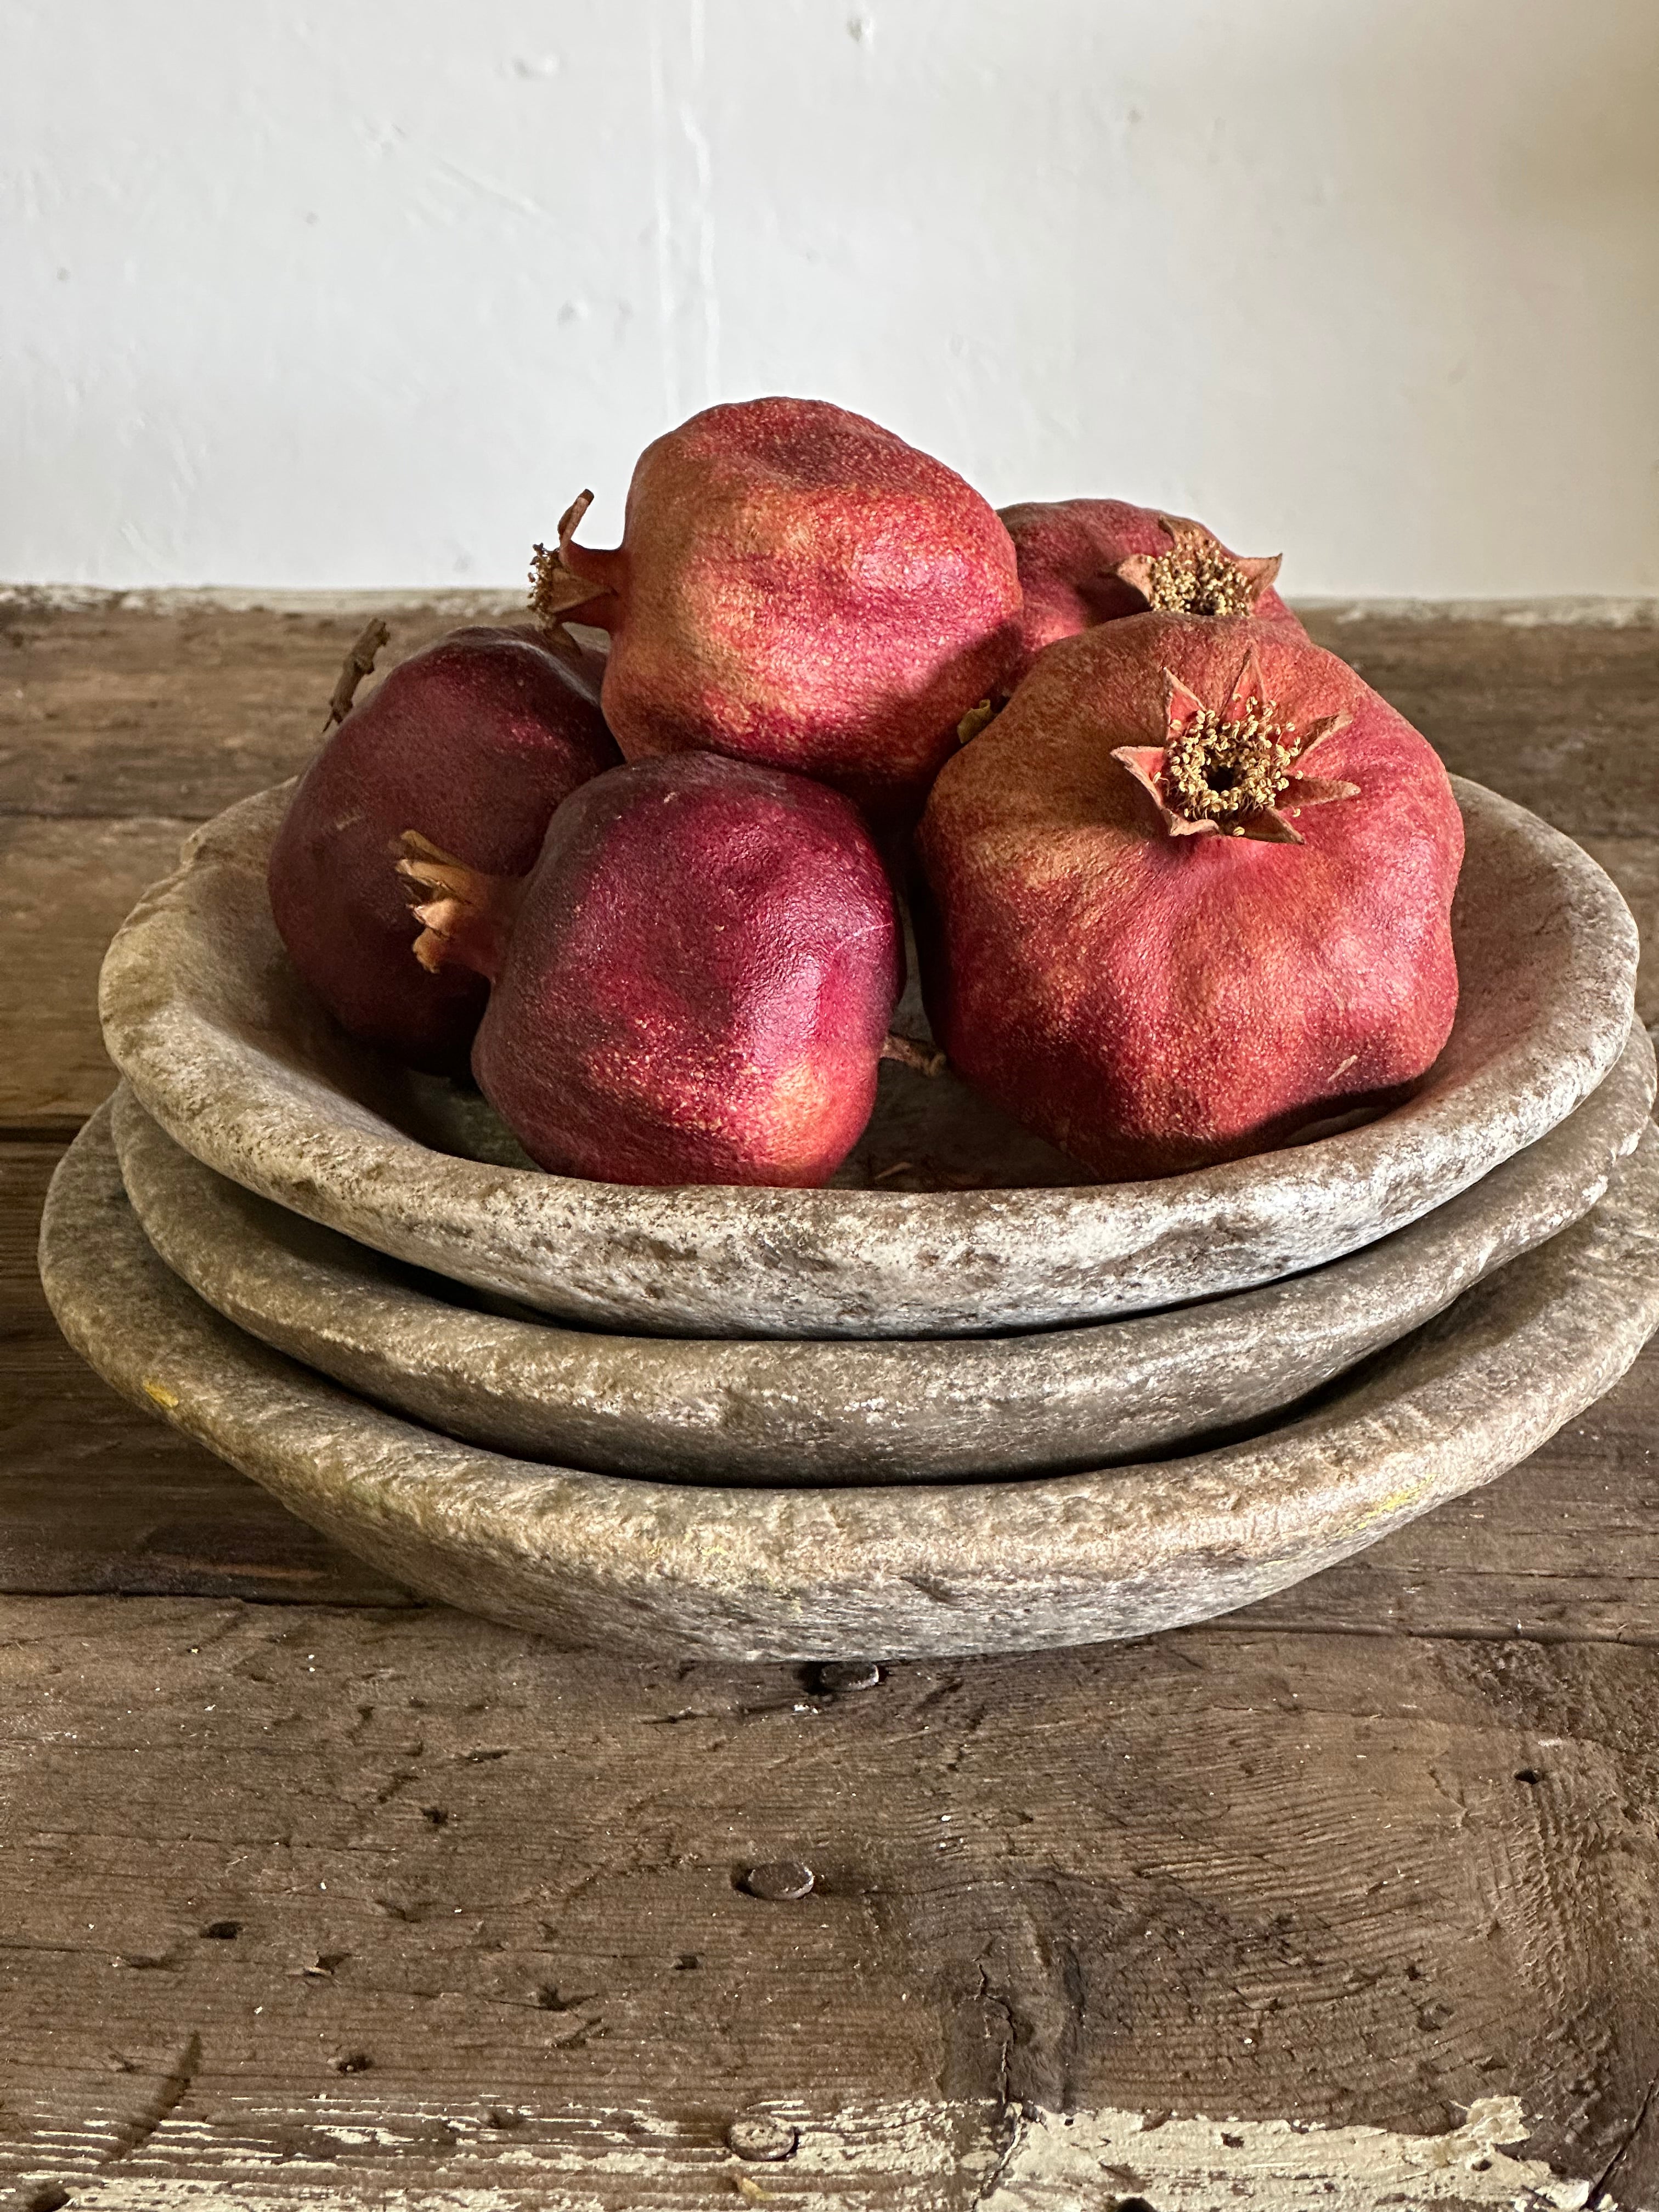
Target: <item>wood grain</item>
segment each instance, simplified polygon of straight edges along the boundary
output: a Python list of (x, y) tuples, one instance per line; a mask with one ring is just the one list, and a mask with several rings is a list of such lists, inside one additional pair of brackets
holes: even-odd
[(1452, 770), (1502, 791), (1576, 837), (1650, 837), (1659, 828), (1659, 623), (1608, 624), (1408, 617), (1359, 611), (1310, 610), (1306, 622), (1315, 639), (1346, 659), (1431, 739)]
[[(287, 1516), (253, 1486), (118, 1401), (58, 1341), (33, 1276), (33, 1228), (55, 1143), (108, 1089), (91, 995), (104, 939), (192, 822), (302, 764), (362, 605), (282, 611), (8, 596), (0, 610), (0, 802), (9, 957), (0, 980), (1, 1586), (0, 1663), (0, 2205), (154, 2212), (212, 2203), (659, 2209), (744, 2202), (900, 2212), (988, 2209), (1025, 2101), (1444, 2130), (1476, 2100), (1513, 2092), (1539, 2120), (1528, 2149), (1638, 2207), (1659, 2204), (1659, 1352), (1516, 1474), (1252, 1612), (1148, 1645), (890, 1671), (877, 1690), (827, 1697), (793, 1669), (627, 1669), (414, 1604)], [(1518, 797), (1587, 843), (1626, 890), (1645, 934), (1659, 925), (1659, 630), (1409, 619), (1322, 610), (1311, 625), (1424, 727), (1455, 769)], [(728, 2122), (758, 2107), (800, 2128), (793, 2160), (744, 2166), (726, 2147)], [(737, 1886), (749, 1863), (805, 1857), (818, 1881), (798, 1905), (764, 1905)], [(391, 607), (396, 656), (475, 609)], [(1258, 2202), (1237, 2179), (1205, 2203)]]
[[(315, 750), (343, 657), (364, 624), (363, 608), (323, 600), (314, 611), (233, 610), (182, 599), (127, 604), (113, 593), (85, 605), (56, 605), (44, 595), (19, 595), (0, 608), (0, 812), (68, 817), (162, 814), (204, 820), (239, 798), (295, 774)], [(393, 634), (381, 671), (479, 611), (477, 595), (457, 595), (442, 603), (389, 600), (383, 611)], [(512, 599), (484, 603), (510, 619)]]
[(83, 1364), (60, 1336), (40, 1291), (33, 1258), (40, 1206), (60, 1146), (12, 1141), (0, 1146), (0, 1588), (13, 1592), (97, 1591), (156, 1594), (180, 1590), (281, 1601), (402, 1603), (404, 1594), (289, 1515), (268, 1495), (172, 1430), (137, 1414)]
[[(372, 607), (361, 598), (298, 608), (233, 608), (191, 600), (93, 597), (89, 605), (56, 605), (46, 596), (12, 593), (0, 609), (0, 812), (70, 815), (164, 814), (203, 820), (248, 792), (295, 772), (313, 751), (339, 665), (368, 611), (382, 611), (392, 631), (384, 668), (466, 619), (512, 619), (514, 599), (459, 594)], [(1659, 829), (1659, 626), (1455, 620), (1322, 607), (1304, 611), (1315, 639), (1346, 658), (1434, 742), (1454, 770), (1504, 791), (1576, 836), (1650, 836)]]
[[(33, 1601), (0, 1607), (3, 2044), (0, 2064), (12, 2170), (69, 2180), (131, 2133), (141, 2173), (210, 2171), (221, 2181), (342, 2148), (349, 2192), (577, 2179), (594, 2207), (690, 2203), (733, 2194), (724, 2128), (752, 2106), (787, 2108), (808, 2136), (844, 2105), (913, 2098), (964, 2112), (963, 2139), (927, 2182), (853, 2170), (854, 2203), (970, 2206), (986, 2175), (985, 2136), (1012, 2106), (1118, 2106), (1443, 2131), (1478, 2098), (1513, 2090), (1541, 2121), (1528, 2148), (1566, 2172), (1593, 2176), (1616, 2155), (1659, 2066), (1656, 1655), (1615, 1645), (1394, 1642), (1385, 1669), (1359, 1638), (1189, 1631), (1146, 1646), (891, 1670), (877, 1689), (824, 1698), (790, 1668), (624, 1669), (435, 1610), (398, 1615), (178, 1601)], [(787, 1856), (814, 1869), (811, 1896), (774, 1905), (743, 1891), (749, 1866)], [(1659, 2180), (1627, 2160), (1621, 2203)], [(569, 2121), (605, 2111), (603, 2136)], [(777, 2176), (787, 2203), (807, 2175)]]
[(1654, 958), (1652, 948), (1659, 942), (1659, 837), (1583, 836), (1577, 839), (1614, 880), (1635, 918), (1644, 953), (1637, 981), (1637, 1018), (1650, 1028), (1659, 1024), (1659, 959)]
[(96, 1014), (97, 979), (107, 941), (147, 886), (173, 868), (190, 823), (175, 818), (53, 819), (0, 817), (0, 927), (8, 951), (0, 969), (0, 1035), (27, 1048), (8, 1050), (0, 1060), (0, 1128), (37, 1132), (78, 1127), (118, 1079), (104, 1050)]

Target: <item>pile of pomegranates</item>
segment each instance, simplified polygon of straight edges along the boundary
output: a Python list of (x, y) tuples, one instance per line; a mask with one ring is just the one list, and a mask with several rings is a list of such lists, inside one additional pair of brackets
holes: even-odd
[[(294, 964), (345, 1030), (421, 1069), (471, 1074), (533, 1158), (551, 1170), (611, 1182), (816, 1186), (830, 1179), (864, 1131), (884, 1056), (928, 1073), (939, 1056), (889, 1029), (905, 976), (901, 897), (914, 908), (925, 1006), (955, 1073), (1099, 1178), (1166, 1175), (1241, 1156), (1405, 1097), (1444, 1046), (1458, 996), (1449, 916), (1462, 853), (1462, 817), (1429, 744), (1337, 657), (1316, 647), (1273, 588), (1279, 560), (1237, 556), (1200, 523), (1107, 499), (992, 508), (959, 475), (872, 422), (823, 402), (770, 398), (710, 408), (648, 446), (634, 471), (620, 545), (603, 552), (577, 540), (590, 495), (576, 500), (532, 568), (532, 623), (464, 629), (404, 661), (352, 704), (374, 654), (355, 648), (323, 747), (300, 783), (270, 857), (271, 908)], [(577, 641), (566, 621), (608, 635), (608, 652)]]

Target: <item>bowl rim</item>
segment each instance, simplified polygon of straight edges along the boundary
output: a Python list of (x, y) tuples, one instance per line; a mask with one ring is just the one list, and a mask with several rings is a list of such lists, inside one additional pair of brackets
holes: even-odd
[(104, 1106), (63, 1156), (49, 1193), (41, 1231), (41, 1278), (64, 1334), (113, 1387), (226, 1458), (309, 1521), (410, 1586), (507, 1624), (626, 1654), (759, 1660), (925, 1657), (1045, 1648), (1148, 1633), (1236, 1609), (1363, 1549), (1393, 1528), (1511, 1468), (1616, 1382), (1659, 1322), (1659, 1127), (1649, 1126), (1599, 1206), (1562, 1235), (1504, 1267), (1320, 1406), (1248, 1441), (1173, 1460), (1012, 1482), (835, 1490), (674, 1486), (544, 1465), (459, 1443), (370, 1405), (254, 1341), (213, 1313), (152, 1252), (124, 1194)]
[[(1363, 1126), (1305, 1144), (1156, 1181), (1035, 1188), (910, 1192), (615, 1185), (459, 1158), (428, 1149), (340, 1088), (308, 1076), (286, 1093), (270, 1082), (274, 1034), (250, 1013), (259, 984), (248, 949), (205, 942), (204, 906), (227, 896), (272, 957), (283, 961), (264, 890), (264, 858), (292, 784), (251, 795), (194, 832), (174, 872), (147, 892), (111, 943), (100, 978), (100, 1012), (109, 1054), (161, 1127), (205, 1164), (270, 1199), (396, 1256), (574, 1319), (660, 1334), (852, 1336), (977, 1334), (1102, 1318), (1257, 1283), (1356, 1249), (1441, 1203), (1559, 1121), (1595, 1087), (1621, 1051), (1633, 1012), (1637, 932), (1616, 887), (1586, 852), (1516, 803), (1454, 777), (1468, 835), (1463, 883), (1488, 841), (1519, 844), (1529, 885), (1569, 914), (1551, 992), (1519, 1036), (1451, 1085), (1429, 1076), (1413, 1099)], [(246, 994), (234, 1023), (213, 1007), (203, 975), (227, 958)]]
[(1469, 1287), (1583, 1218), (1640, 1137), (1656, 1097), (1656, 1049), (1639, 1022), (1606, 1081), (1556, 1128), (1427, 1217), (1359, 1251), (1284, 1280), (1178, 1309), (1020, 1336), (833, 1340), (647, 1337), (579, 1330), (446, 1301), (435, 1283), (219, 1177), (167, 1137), (124, 1085), (111, 1103), (111, 1130), (130, 1205), (157, 1255), (210, 1307), (249, 1335), (387, 1409), (483, 1448), (645, 1479), (739, 1486), (851, 1486), (1033, 1477), (1180, 1449), (1269, 1419), (1432, 1318)]

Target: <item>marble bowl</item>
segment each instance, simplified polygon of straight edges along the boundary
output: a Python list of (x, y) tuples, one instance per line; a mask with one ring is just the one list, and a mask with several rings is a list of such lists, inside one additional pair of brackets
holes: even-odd
[(1274, 1413), (1428, 1320), (1486, 1274), (1576, 1221), (1603, 1194), (1615, 1162), (1636, 1145), (1654, 1101), (1655, 1051), (1638, 1025), (1614, 1070), (1568, 1120), (1442, 1208), (1356, 1255), (1274, 1285), (1157, 1315), (1015, 1337), (858, 1341), (647, 1338), (585, 1332), (478, 1308), (453, 1285), (386, 1258), (221, 1178), (171, 1141), (124, 1088), (113, 1103), (112, 1129), (127, 1192), (151, 1243), (173, 1272), (228, 1321), (369, 1400), (467, 1441), (528, 1457), (661, 1480), (731, 1484), (919, 1482), (1091, 1467), (1237, 1429)]
[(189, 840), (179, 871), (149, 893), (115, 939), (104, 965), (100, 1006), (108, 1050), (145, 1108), (185, 1150), (246, 1188), (390, 1255), (578, 1322), (640, 1333), (795, 1338), (954, 1336), (1102, 1320), (1259, 1285), (1350, 1253), (1425, 1215), (1555, 1126), (1595, 1089), (1622, 1050), (1632, 1021), (1637, 933), (1616, 888), (1583, 851), (1524, 810), (1474, 785), (1457, 782), (1468, 848), (1454, 919), (1463, 994), (1451, 1042), (1411, 1102), (1367, 1125), (1231, 1164), (1160, 1181), (1098, 1186), (957, 1085), (890, 1069), (875, 1117), (842, 1181), (856, 1186), (817, 1191), (625, 1188), (530, 1170), (474, 1093), (408, 1076), (342, 1036), (298, 981), (274, 933), (264, 889), (264, 862), (289, 787), (244, 800)]
[(263, 1483), (300, 1515), (420, 1592), (567, 1642), (633, 1654), (764, 1660), (942, 1656), (1033, 1649), (1144, 1634), (1235, 1609), (1335, 1563), (1440, 1502), (1488, 1481), (1527, 1455), (1619, 1379), (1659, 1320), (1659, 1131), (1650, 1127), (1596, 1207), (1548, 1243), (1499, 1269), (1413, 1335), (1381, 1352), (1310, 1409), (1248, 1440), (1151, 1464), (1006, 1482), (811, 1489), (667, 1484), (548, 1466), (453, 1441), (374, 1407), (246, 1335), (199, 1300), (152, 1251), (125, 1194), (104, 1109), (64, 1157), (49, 1196), (40, 1242), (43, 1282), (65, 1335), (111, 1382)]

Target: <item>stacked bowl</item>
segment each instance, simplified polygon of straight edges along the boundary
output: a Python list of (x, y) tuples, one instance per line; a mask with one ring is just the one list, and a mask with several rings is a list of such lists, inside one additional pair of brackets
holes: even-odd
[(1316, 1571), (1515, 1464), (1614, 1382), (1659, 1321), (1659, 1159), (1653, 1047), (1632, 1016), (1637, 933), (1614, 886), (1578, 847), (1506, 799), (1459, 782), (1468, 853), (1453, 917), (1462, 995), (1451, 1041), (1407, 1104), (1259, 1157), (1159, 1181), (1101, 1185), (957, 1084), (890, 1064), (869, 1130), (827, 1190), (621, 1187), (538, 1172), (474, 1091), (392, 1066), (336, 1030), (290, 968), (269, 912), (264, 866), (290, 787), (257, 794), (205, 827), (121, 929), (104, 966), (101, 1018), (124, 1085), (65, 1157), (47, 1207), (41, 1271), (64, 1330), (100, 1373), (271, 1489), (295, 1511), (416, 1589), (510, 1624), (626, 1652), (820, 1660), (1006, 1651), (1134, 1635), (1231, 1610)]

